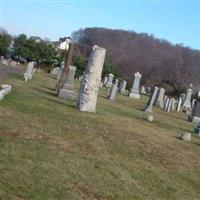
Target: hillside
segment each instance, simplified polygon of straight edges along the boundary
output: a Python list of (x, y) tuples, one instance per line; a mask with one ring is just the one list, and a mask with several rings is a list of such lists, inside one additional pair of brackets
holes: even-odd
[(189, 83), (200, 84), (200, 80), (197, 74), (200, 74), (200, 51), (190, 49), (181, 45), (171, 45), (168, 41), (159, 39), (144, 33), (139, 34), (135, 32), (131, 31), (116, 30), (101, 28), (85, 28), (87, 29), (82, 29), (73, 33), (73, 37), (75, 41), (82, 45), (86, 45), (91, 46), (96, 44), (107, 49), (107, 59), (111, 60), (111, 62), (117, 66), (123, 78), (133, 80), (133, 74), (138, 71), (143, 75), (142, 82), (143, 84), (154, 85), (161, 85), (170, 91), (170, 89), (181, 89), (185, 87), (187, 88)]
[[(156, 120), (152, 123), (143, 120), (143, 109), (148, 99), (144, 96), (139, 100), (134, 100), (118, 94), (116, 103), (109, 102), (106, 98), (108, 92), (102, 87), (99, 95), (96, 114), (79, 112), (75, 107), (76, 102), (63, 100), (55, 96), (54, 91), (56, 80), (44, 72), (35, 73), (31, 82), (25, 83), (20, 75), (2, 82), (13, 84), (13, 91), (0, 102), (1, 115), (0, 128), (0, 199), (25, 200), (42, 199), (79, 200), (83, 199), (92, 200), (147, 200), (151, 199), (158, 200), (199, 200), (200, 192), (200, 139), (193, 135), (191, 142), (187, 143), (176, 138), (178, 134), (187, 131), (192, 131), (192, 124), (185, 120), (185, 114), (176, 112), (168, 113), (156, 108), (154, 111)], [(79, 87), (79, 82), (75, 81), (76, 93)]]

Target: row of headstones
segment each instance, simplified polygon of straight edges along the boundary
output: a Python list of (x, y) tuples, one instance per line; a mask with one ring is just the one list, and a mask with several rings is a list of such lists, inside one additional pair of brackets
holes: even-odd
[(165, 89), (163, 88), (159, 88), (156, 86), (147, 104), (145, 111), (149, 112), (153, 112), (152, 111), (153, 106), (156, 106), (166, 111), (167, 112), (175, 111), (179, 111), (182, 109), (186, 110), (185, 111), (189, 110), (193, 108), (195, 104), (195, 100), (194, 98), (191, 104), (192, 90), (190, 87), (187, 91), (187, 94), (181, 94), (179, 98), (179, 100), (175, 100), (175, 98), (167, 97), (169, 96), (165, 95)]
[(12, 90), (12, 86), (7, 84), (3, 84), (2, 86), (1, 84), (0, 95), (0, 99), (1, 101), (4, 97), (5, 96), (11, 92)]
[[(112, 101), (115, 101), (116, 94), (118, 89), (121, 94), (127, 94), (126, 85), (127, 85), (127, 81), (125, 80), (120, 81), (120, 84), (118, 79), (115, 79), (114, 84), (113, 82), (114, 76), (111, 72), (108, 76), (109, 77), (105, 76), (102, 82), (102, 86), (109, 87), (110, 89), (111, 87), (110, 92), (108, 96), (108, 99)], [(130, 88), (129, 97), (130, 97), (138, 99), (140, 98), (139, 88), (140, 80), (142, 76), (139, 72), (138, 72), (134, 74), (135, 78), (131, 90)]]
[(24, 78), (25, 82), (26, 82), (32, 79), (33, 75), (36, 70), (36, 68), (34, 68), (35, 64), (36, 63), (32, 61), (27, 64), (26, 72), (24, 74)]
[(19, 67), (20, 63), (21, 62), (17, 62), (10, 59), (5, 59), (2, 55), (0, 58), (0, 62), (5, 65), (9, 65), (14, 66), (18, 65)]

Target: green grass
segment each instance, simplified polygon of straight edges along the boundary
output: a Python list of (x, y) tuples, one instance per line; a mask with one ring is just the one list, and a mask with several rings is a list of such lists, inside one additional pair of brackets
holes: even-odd
[[(185, 120), (185, 114), (180, 112), (167, 113), (157, 108), (153, 109), (155, 120), (151, 123), (144, 120), (142, 111), (148, 99), (144, 96), (139, 100), (134, 100), (118, 94), (116, 103), (106, 100), (107, 92), (103, 87), (99, 95), (96, 114), (80, 112), (76, 109), (76, 102), (64, 100), (55, 96), (54, 88), (57, 81), (49, 75), (42, 72), (35, 74), (32, 81), (25, 83), (20, 76), (4, 81), (13, 85), (13, 91), (0, 102), (0, 114), (1, 118), (0, 125), (1, 130), (0, 135), (0, 199), (11, 200), (33, 199), (40, 200), (52, 199), (73, 200), (80, 200), (84, 199), (93, 200), (188, 200), (198, 200), (200, 196), (200, 139), (193, 134), (191, 142), (185, 142), (177, 139), (177, 135), (184, 132), (193, 130), (193, 125)], [(78, 92), (79, 82), (75, 82), (76, 93)]]

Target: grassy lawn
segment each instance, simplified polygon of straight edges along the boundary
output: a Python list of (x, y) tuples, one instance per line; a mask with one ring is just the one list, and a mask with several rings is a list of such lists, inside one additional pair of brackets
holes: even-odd
[[(3, 81), (13, 85), (13, 91), (0, 102), (0, 126), (1, 130), (0, 135), (0, 199), (4, 200), (33, 200), (80, 200), (84, 199), (93, 200), (200, 200), (200, 139), (194, 135), (189, 143), (177, 139), (177, 135), (184, 132), (193, 130), (193, 125), (185, 120), (185, 114), (180, 112), (167, 113), (159, 109), (154, 109), (155, 119), (153, 123), (143, 120), (143, 109), (148, 99), (144, 96), (139, 100), (134, 100), (118, 94), (116, 103), (111, 102), (106, 99), (107, 93), (106, 89), (102, 88), (99, 95), (96, 114), (80, 112), (76, 109), (76, 102), (64, 100), (55, 96), (54, 91), (56, 80), (44, 72), (35, 73), (32, 81), (25, 83), (20, 76)], [(78, 93), (79, 82), (77, 81), (75, 87)]]

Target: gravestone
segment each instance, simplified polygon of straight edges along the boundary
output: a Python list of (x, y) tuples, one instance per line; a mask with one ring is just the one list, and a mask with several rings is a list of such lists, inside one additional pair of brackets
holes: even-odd
[(108, 78), (109, 77), (105, 76), (102, 82), (102, 85), (105, 86), (108, 80)]
[(180, 94), (181, 102), (182, 102), (181, 106), (183, 106), (184, 100), (185, 102), (186, 94), (182, 93)]
[(180, 110), (182, 103), (182, 99), (183, 98), (179, 97), (177, 108), (177, 111), (181, 111)]
[(106, 87), (112, 87), (113, 83), (113, 80), (114, 76), (111, 72), (108, 76), (108, 81), (107, 79)]
[(2, 100), (3, 99), (5, 95), (9, 94), (12, 90), (12, 86), (7, 84), (3, 84), (2, 86), (1, 84), (0, 95), (0, 100)]
[(101, 75), (104, 63), (105, 55), (106, 53), (106, 49), (99, 47), (95, 45), (93, 47), (87, 67), (82, 78), (79, 92), (77, 104), (77, 108), (81, 111), (94, 112), (96, 112), (96, 108), (97, 98), (101, 81)]
[(172, 99), (172, 103), (171, 108), (172, 111), (175, 111), (176, 105), (176, 101), (173, 97)]
[(114, 84), (112, 86), (110, 90), (110, 92), (107, 98), (111, 101), (115, 101), (116, 97), (116, 93), (118, 89), (118, 79), (116, 79)]
[(63, 86), (63, 88), (59, 89), (58, 96), (63, 98), (66, 99), (74, 99), (75, 97), (75, 93), (73, 89), (73, 84), (76, 71), (76, 67), (71, 65), (69, 67), (69, 71), (67, 75), (66, 80)]
[(140, 92), (142, 94), (146, 94), (146, 90), (144, 86), (142, 86)]
[(140, 98), (139, 89), (140, 80), (142, 76), (139, 72), (138, 72), (134, 74), (135, 79), (134, 80), (133, 85), (130, 91), (129, 96), (130, 97), (132, 97), (138, 99)]
[(127, 82), (126, 80), (122, 80), (120, 83), (119, 87), (119, 91), (121, 94), (125, 94), (126, 90), (126, 86)]
[(25, 71), (24, 76), (25, 82), (32, 79), (33, 72), (34, 66), (34, 62), (32, 62), (34, 61), (30, 62), (27, 64), (26, 73)]
[(167, 97), (167, 98), (164, 105), (164, 109), (166, 112), (169, 104), (170, 98)]
[(150, 98), (149, 99), (147, 106), (145, 110), (145, 112), (152, 112), (152, 108), (156, 97), (158, 91), (158, 87), (156, 86), (154, 89), (154, 90)]
[(187, 91), (184, 103), (183, 104), (184, 111), (185, 110), (191, 109), (191, 97), (193, 92), (191, 88), (193, 86), (190, 84), (190, 88), (188, 89), (187, 90)]
[(165, 89), (164, 88), (160, 88), (158, 94), (157, 99), (155, 105), (161, 108), (165, 107), (164, 106), (164, 101)]
[(50, 74), (57, 77), (58, 73), (60, 70), (60, 68), (58, 67), (56, 67), (52, 69)]
[(165, 111), (170, 112), (172, 111), (172, 105), (173, 99), (171, 98), (170, 97), (169, 102), (167, 106), (167, 110)]

